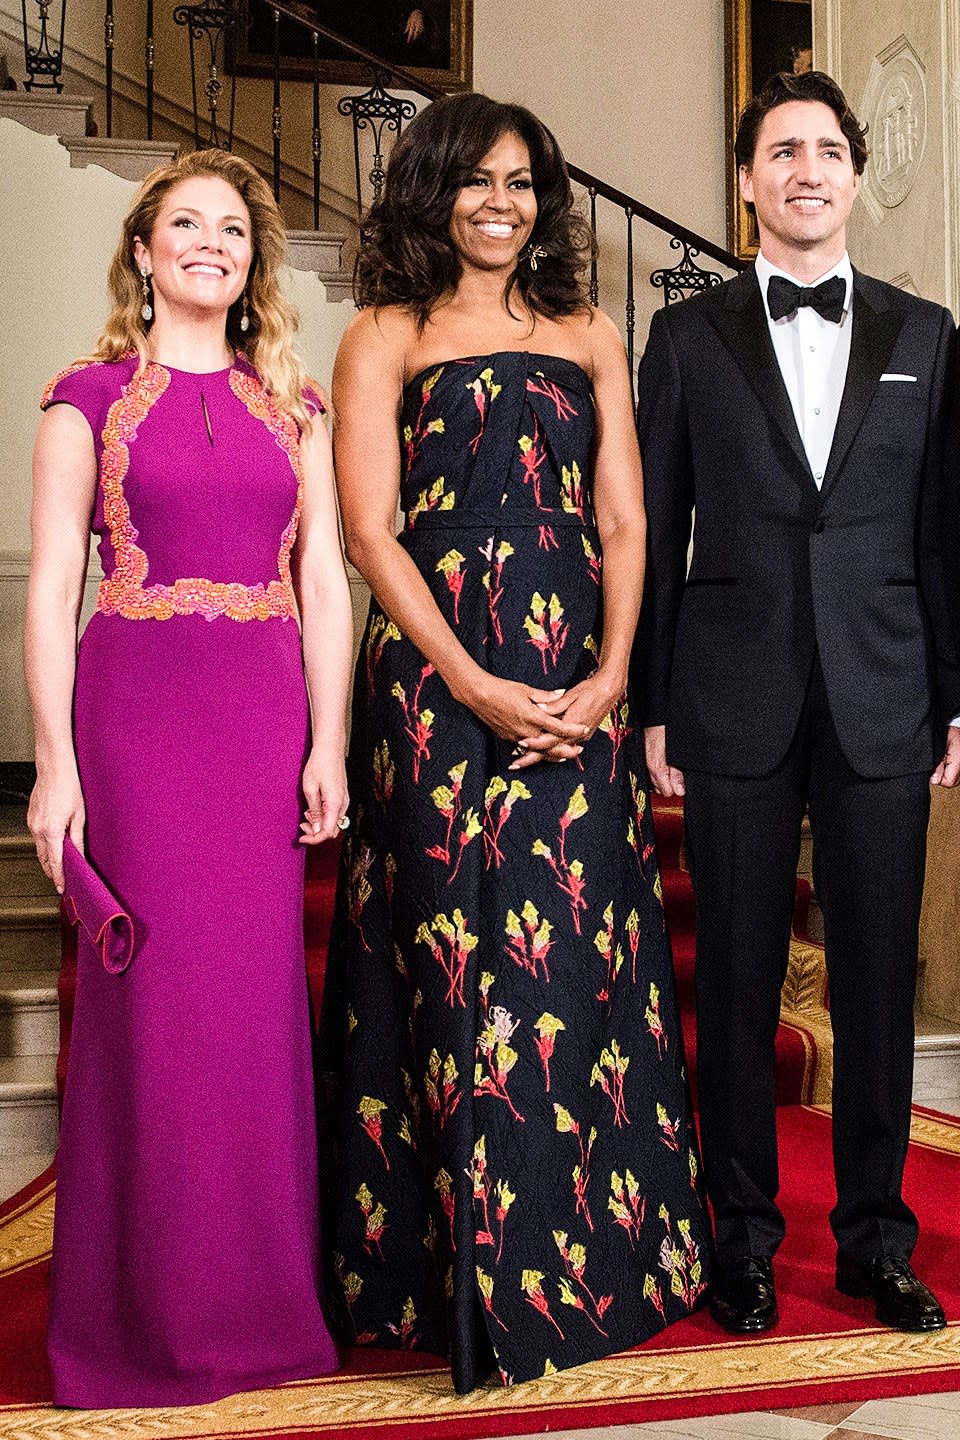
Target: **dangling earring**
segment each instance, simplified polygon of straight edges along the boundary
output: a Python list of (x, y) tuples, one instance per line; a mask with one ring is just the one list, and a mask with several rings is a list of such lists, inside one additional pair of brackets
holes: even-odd
[(150, 301), (149, 284), (150, 276), (146, 268), (140, 269), (142, 284), (143, 302), (140, 313), (142, 318), (146, 323), (153, 319), (153, 309)]
[(240, 332), (246, 334), (250, 327), (250, 320), (248, 312), (248, 298), (246, 290), (243, 295), (243, 301), (242, 314), (239, 323)]
[(531, 271), (536, 272), (538, 269), (538, 260), (547, 258), (548, 252), (543, 247), (530, 243), (520, 252), (519, 259), (529, 263)]

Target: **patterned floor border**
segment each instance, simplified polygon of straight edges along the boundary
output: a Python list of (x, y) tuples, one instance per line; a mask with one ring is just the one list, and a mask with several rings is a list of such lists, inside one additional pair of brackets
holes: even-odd
[[(836, 1386), (895, 1380), (901, 1393), (914, 1389), (956, 1389), (960, 1366), (960, 1321), (935, 1335), (904, 1334), (876, 1327), (628, 1352), (506, 1390), (494, 1384), (463, 1398), (452, 1393), (447, 1366), (408, 1370), (386, 1368), (374, 1375), (342, 1375), (234, 1396), (208, 1406), (151, 1410), (90, 1412), (57, 1410), (49, 1406), (0, 1406), (0, 1435), (21, 1440), (198, 1440), (202, 1437), (235, 1437), (240, 1440), (286, 1435), (332, 1436), (362, 1430), (386, 1436), (408, 1427), (454, 1436), (536, 1428), (540, 1430), (599, 1423), (642, 1420), (644, 1404), (687, 1403), (696, 1411), (698, 1397), (712, 1397), (711, 1409), (750, 1409), (762, 1393), (766, 1405), (772, 1393), (803, 1392), (806, 1404), (833, 1397)], [(50, 1182), (0, 1220), (0, 1278), (26, 1269), (49, 1257), (55, 1186)], [(925, 1149), (960, 1156), (960, 1121), (918, 1108), (913, 1115), (912, 1141)], [(804, 1107), (829, 1115), (828, 1106)], [(942, 1373), (944, 1384), (929, 1383)]]

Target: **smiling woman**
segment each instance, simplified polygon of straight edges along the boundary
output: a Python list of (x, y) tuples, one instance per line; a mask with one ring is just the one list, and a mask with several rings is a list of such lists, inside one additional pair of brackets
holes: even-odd
[[(352, 629), (321, 399), (290, 347), (294, 318), (278, 287), (284, 226), (265, 181), (244, 161), (210, 150), (189, 156), (149, 176), (128, 213), (109, 275), (114, 308), (93, 357), (72, 365), (48, 385), (35, 453), (33, 535), (26, 655), (37, 733), (37, 783), (27, 815), (43, 867), (79, 913), (89, 890), (107, 886), (132, 929), (132, 960), (109, 973), (85, 929), (78, 936), (78, 990), (58, 1160), (58, 1194), (50, 1288), (49, 1350), (56, 1404), (88, 1408), (205, 1403), (232, 1392), (326, 1373), (338, 1364), (318, 1297), (314, 1100), (302, 926), (303, 844), (331, 839), (346, 811), (344, 712)], [(98, 537), (104, 574), (94, 614), (77, 645), (77, 623), (91, 529)]]
[(636, 1344), (691, 1310), (705, 1293), (709, 1248), (639, 745), (625, 695), (626, 669), (642, 588), (645, 519), (629, 377), (622, 341), (610, 318), (589, 305), (583, 281), (591, 244), (554, 137), (529, 111), (475, 94), (442, 99), (419, 114), (394, 147), (383, 194), (365, 222), (355, 290), (363, 308), (345, 332), (334, 371), (338, 484), (347, 550), (374, 593), (355, 681), (349, 769), (356, 814), (344, 850), (322, 1028), (328, 1066), (340, 1096), (329, 1227), (346, 1335), (356, 1342), (448, 1353), (456, 1390), (470, 1391), (495, 1367), (505, 1383), (526, 1380)]

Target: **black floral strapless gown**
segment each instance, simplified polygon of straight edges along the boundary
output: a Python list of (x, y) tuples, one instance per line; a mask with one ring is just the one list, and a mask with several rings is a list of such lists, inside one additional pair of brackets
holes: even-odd
[[(641, 749), (624, 701), (613, 709), (578, 760), (510, 772), (511, 750), (451, 695), (431, 666), (374, 601), (356, 673), (349, 773), (355, 818), (345, 846), (322, 1030), (327, 1067), (339, 1073), (339, 1157), (327, 1231), (348, 1338), (360, 1343), (426, 1349), (451, 1356), (456, 1389), (468, 1391), (497, 1366), (505, 1383), (537, 1377), (638, 1343), (693, 1309), (705, 1290), (710, 1240), (698, 1169)], [(590, 502), (593, 408), (588, 379), (575, 363), (552, 356), (504, 352), (434, 365), (406, 386), (401, 422), (403, 531), (401, 538), (465, 648), (492, 673), (547, 689), (571, 686), (595, 669), (602, 629), (601, 550)]]

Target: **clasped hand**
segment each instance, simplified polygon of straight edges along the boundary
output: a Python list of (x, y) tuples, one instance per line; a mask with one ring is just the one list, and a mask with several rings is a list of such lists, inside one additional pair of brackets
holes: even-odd
[(487, 677), (479, 694), (468, 702), (474, 713), (502, 739), (513, 743), (519, 753), (509, 769), (525, 769), (544, 761), (556, 763), (575, 758), (620, 697), (623, 690), (599, 670), (570, 689), (542, 690), (509, 680)]

